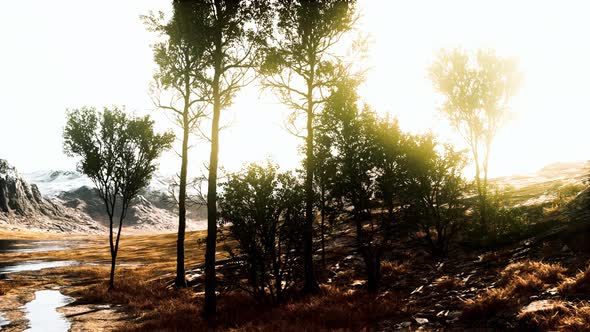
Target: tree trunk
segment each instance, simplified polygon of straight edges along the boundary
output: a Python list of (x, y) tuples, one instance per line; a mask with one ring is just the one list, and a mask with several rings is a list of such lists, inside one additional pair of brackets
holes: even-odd
[(116, 253), (112, 253), (111, 258), (111, 266), (109, 284), (109, 291), (114, 289), (114, 278), (115, 274), (116, 258)]
[(110, 246), (111, 262), (111, 267), (109, 283), (109, 291), (114, 289), (114, 278), (116, 259), (116, 255), (114, 243), (113, 238), (113, 216), (109, 214), (109, 242)]
[(189, 127), (188, 126), (188, 110), (187, 108), (188, 104), (185, 100), (185, 109), (183, 115), (183, 132), (182, 151), (181, 156), (182, 160), (181, 165), (179, 191), (179, 199), (178, 203), (179, 211), (179, 218), (177, 244), (177, 266), (175, 282), (175, 286), (178, 288), (183, 288), (187, 287), (185, 272), (185, 251), (184, 244), (185, 240), (186, 218), (186, 198), (187, 176), (188, 150)]
[(477, 145), (474, 146), (476, 147), (472, 147), (473, 151), (474, 161), (475, 159), (476, 173), (476, 183), (478, 194), (479, 207), (480, 221), (480, 226), (482, 235), (486, 235), (488, 232), (487, 222), (485, 194), (481, 179), (481, 173), (479, 155), (475, 149), (477, 149)]
[(321, 247), (322, 263), (324, 269), (326, 267), (325, 252), (325, 209), (326, 211), (325, 204), (325, 191), (322, 186), (321, 193), (321, 222), (320, 226), (321, 230)]
[(320, 289), (315, 276), (313, 260), (313, 221), (314, 217), (313, 212), (313, 183), (314, 165), (313, 142), (313, 114), (312, 85), (308, 83), (308, 99), (307, 122), (306, 153), (306, 177), (305, 181), (306, 203), (306, 208), (305, 223), (303, 232), (304, 240), (304, 274), (305, 279), (303, 293), (314, 293)]
[(121, 211), (121, 215), (119, 219), (119, 224), (116, 239), (114, 251), (114, 255), (112, 259), (112, 263), (111, 274), (114, 282), (114, 274), (115, 270), (116, 258), (118, 254), (118, 250), (119, 244), (122, 228), (123, 221), (126, 215), (126, 213), (128, 206), (130, 198), (126, 200), (124, 197), (122, 204)]
[(380, 278), (380, 259), (379, 255), (368, 255), (365, 260), (367, 271), (368, 276), (367, 280), (367, 284), (368, 292), (372, 293), (376, 293), (378, 290)]
[(216, 245), (217, 223), (217, 207), (216, 203), (217, 193), (217, 174), (218, 164), (219, 142), (220, 101), (219, 90), (219, 76), (216, 76), (214, 81), (213, 90), (214, 104), (211, 135), (211, 147), (208, 182), (207, 207), (207, 215), (208, 219), (205, 261), (205, 294), (204, 313), (205, 317), (213, 317), (216, 313), (216, 296), (215, 291), (216, 287), (215, 262)]

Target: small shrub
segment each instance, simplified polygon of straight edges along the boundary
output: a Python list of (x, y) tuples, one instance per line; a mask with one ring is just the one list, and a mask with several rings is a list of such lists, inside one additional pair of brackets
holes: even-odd
[(464, 286), (464, 282), (461, 279), (453, 277), (445, 276), (440, 278), (435, 281), (434, 286), (438, 291), (446, 291), (455, 290), (460, 288)]
[(486, 290), (484, 294), (474, 299), (468, 300), (464, 303), (463, 308), (462, 319), (467, 320), (479, 320), (494, 316), (498, 313), (511, 307), (511, 290), (506, 288), (500, 288), (496, 289), (492, 289)]
[(529, 277), (534, 277), (544, 284), (554, 284), (564, 279), (563, 273), (567, 270), (559, 264), (549, 264), (541, 262), (527, 260), (525, 261), (513, 263), (507, 266), (501, 274), (500, 283), (504, 285), (511, 283), (515, 278), (527, 279)]
[(462, 318), (466, 320), (480, 320), (492, 317), (503, 311), (507, 311), (514, 310), (525, 303), (531, 295), (538, 293), (548, 285), (557, 283), (564, 278), (565, 268), (557, 264), (549, 264), (541, 262), (527, 261), (529, 260), (510, 264), (502, 271), (498, 284), (499, 288), (486, 290), (485, 293), (464, 303)]
[[(238, 253), (246, 263), (240, 266), (241, 274), (235, 277), (234, 283), (241, 289), (249, 293), (259, 302), (277, 304), (283, 301), (287, 292), (299, 281), (300, 261), (303, 239), (303, 230), (305, 210), (304, 191), (299, 180), (289, 173), (277, 174), (277, 167), (270, 164), (263, 166), (251, 164), (244, 171), (229, 175), (229, 179), (223, 186), (223, 194), (219, 200), (221, 223), (226, 223), (229, 236), (236, 241)], [(230, 255), (236, 256), (230, 249)]]

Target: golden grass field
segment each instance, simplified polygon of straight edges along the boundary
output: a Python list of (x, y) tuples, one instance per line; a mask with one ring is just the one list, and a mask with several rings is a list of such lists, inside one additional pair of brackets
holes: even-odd
[[(402, 306), (399, 297), (393, 293), (382, 294), (378, 296), (332, 286), (323, 286), (320, 294), (303, 298), (296, 296), (290, 301), (276, 308), (255, 303), (248, 295), (236, 292), (224, 293), (219, 298), (218, 310), (219, 314), (215, 321), (206, 322), (201, 316), (202, 294), (191, 289), (178, 290), (165, 286), (172, 279), (176, 264), (176, 234), (122, 236), (120, 246), (114, 292), (107, 290), (110, 256), (107, 236), (67, 236), (67, 240), (77, 241), (72, 250), (35, 253), (1, 254), (0, 261), (19, 262), (34, 260), (77, 260), (80, 265), (11, 274), (11, 280), (0, 280), (0, 294), (8, 305), (0, 306), (0, 311), (17, 308), (30, 300), (35, 290), (59, 287), (62, 293), (77, 299), (73, 304), (59, 310), (65, 313), (90, 311), (72, 319), (72, 331), (93, 330), (143, 331), (191, 331), (209, 329), (243, 331), (272, 331), (331, 330), (335, 329), (360, 330), (368, 328), (381, 319), (398, 315)], [(203, 263), (204, 247), (197, 244), (197, 240), (204, 236), (204, 232), (188, 232), (186, 242), (187, 268)], [(16, 234), (0, 233), (0, 237), (45, 240), (63, 240), (64, 236), (40, 234)], [(5, 316), (18, 324), (7, 331), (17, 331), (27, 323), (16, 309)], [(93, 306), (102, 304), (116, 305), (115, 309), (92, 311)], [(384, 271), (399, 272), (399, 266), (385, 266)], [(218, 252), (220, 258), (224, 258), (223, 252)]]

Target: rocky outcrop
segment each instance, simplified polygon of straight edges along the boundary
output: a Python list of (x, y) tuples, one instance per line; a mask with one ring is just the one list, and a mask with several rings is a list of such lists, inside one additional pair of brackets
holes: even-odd
[[(21, 226), (26, 225), (31, 228), (64, 231), (90, 231), (105, 230), (109, 223), (104, 204), (90, 180), (80, 173), (71, 171), (41, 171), (25, 175), (28, 181), (4, 160), (0, 160), (0, 225), (4, 223)], [(124, 223), (124, 228), (142, 231), (173, 231), (177, 229), (178, 218), (174, 199), (168, 192), (167, 188), (172, 180), (158, 174), (149, 186), (131, 202)], [(187, 230), (199, 230), (205, 228), (205, 207), (191, 206), (187, 212)]]
[(15, 167), (11, 166), (6, 160), (0, 159), (0, 224), (7, 224), (17, 228), (45, 230), (49, 230), (61, 232), (88, 232), (95, 233), (104, 231), (104, 228), (99, 225), (93, 220), (77, 211), (64, 206), (58, 201), (50, 199), (44, 198), (38, 188), (35, 184), (30, 184), (20, 176)]
[(20, 177), (16, 169), (5, 160), (0, 159), (0, 212), (8, 213), (12, 213), (23, 216), (30, 215), (39, 214), (56, 217), (62, 216), (64, 213), (63, 208), (54, 202), (43, 198), (37, 186), (33, 184), (31, 185)]
[[(124, 223), (124, 227), (131, 227), (136, 229), (151, 230), (174, 230), (177, 226), (177, 217), (171, 204), (168, 204), (169, 209), (162, 208), (155, 205), (165, 206), (164, 202), (158, 201), (154, 204), (141, 194), (132, 201), (127, 213)], [(104, 203), (100, 198), (97, 189), (84, 186), (74, 190), (60, 193), (58, 196), (65, 206), (76, 209), (86, 214), (93, 219), (106, 226), (109, 222), (105, 209)], [(119, 211), (117, 208), (115, 215), (119, 215)]]
[[(29, 180), (38, 184), (44, 197), (53, 198), (63, 206), (69, 208), (87, 216), (104, 226), (108, 226), (109, 222), (104, 203), (90, 180), (80, 173), (68, 171), (41, 171), (28, 174)], [(158, 175), (147, 188), (141, 191), (141, 194), (132, 201), (124, 221), (124, 228), (143, 231), (173, 231), (177, 229), (178, 218), (175, 201), (167, 190), (170, 179)], [(204, 229), (205, 207), (191, 206), (187, 212), (188, 217), (187, 230), (193, 230)], [(119, 215), (119, 211), (115, 211), (115, 216)]]

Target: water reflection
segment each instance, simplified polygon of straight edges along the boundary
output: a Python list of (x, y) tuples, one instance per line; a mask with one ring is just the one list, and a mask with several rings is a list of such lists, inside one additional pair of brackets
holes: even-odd
[(2, 326), (8, 325), (11, 322), (8, 320), (4, 317), (2, 312), (0, 312), (0, 330), (2, 330)]
[(0, 275), (17, 272), (30, 271), (37, 271), (42, 269), (69, 266), (77, 264), (77, 262), (73, 261), (28, 261), (25, 262), (0, 263)]
[(56, 309), (72, 302), (72, 298), (65, 296), (56, 290), (43, 290), (35, 292), (35, 299), (23, 306), (30, 328), (25, 331), (64, 332), (69, 330), (71, 324), (62, 314), (58, 313)]
[(51, 251), (55, 251), (64, 250), (68, 249), (68, 242), (64, 241), (38, 241), (32, 240), (10, 239), (0, 239), (0, 253), (30, 253)]

